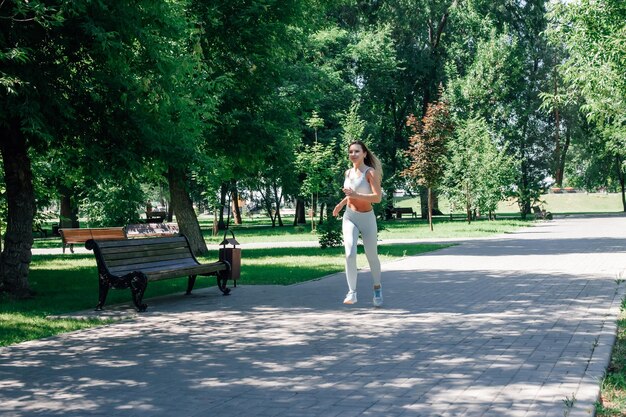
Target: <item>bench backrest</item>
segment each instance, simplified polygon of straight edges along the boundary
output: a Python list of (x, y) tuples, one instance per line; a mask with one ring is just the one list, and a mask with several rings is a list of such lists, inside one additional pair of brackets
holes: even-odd
[(185, 236), (105, 241), (91, 240), (86, 243), (87, 249), (94, 249), (99, 269), (105, 269), (111, 274), (119, 276), (135, 271), (142, 271), (147, 274), (153, 271), (160, 271), (174, 265), (179, 266), (194, 266), (199, 264), (191, 251), (188, 240)]
[(63, 228), (58, 230), (64, 243), (68, 244), (73, 243), (83, 243), (90, 239), (105, 240), (109, 240), (126, 239), (126, 234), (123, 227), (111, 227), (109, 228)]
[(126, 234), (128, 238), (158, 237), (165, 236), (175, 236), (179, 234), (179, 228), (177, 223), (148, 223), (146, 224), (131, 224), (126, 227)]

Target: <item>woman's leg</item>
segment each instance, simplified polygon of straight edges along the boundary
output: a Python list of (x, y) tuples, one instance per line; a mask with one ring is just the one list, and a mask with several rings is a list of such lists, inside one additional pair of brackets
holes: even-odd
[(377, 251), (377, 227), (375, 213), (372, 211), (367, 212), (359, 225), (366, 255), (375, 287), (380, 286), (381, 282), (381, 269), (380, 262)]
[(350, 292), (356, 292), (357, 278), (357, 261), (356, 261), (358, 237), (359, 231), (350, 215), (350, 212), (346, 211), (343, 217), (342, 225), (342, 229), (344, 241), (345, 253), (345, 268), (347, 281)]

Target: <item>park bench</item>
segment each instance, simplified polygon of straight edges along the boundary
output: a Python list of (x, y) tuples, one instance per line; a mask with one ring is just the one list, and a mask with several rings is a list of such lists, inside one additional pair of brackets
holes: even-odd
[(450, 221), (459, 220), (467, 221), (467, 213), (450, 213), (449, 215)]
[(44, 229), (43, 229), (42, 225), (38, 223), (34, 223), (32, 227), (32, 231), (33, 233), (37, 233), (43, 238), (47, 238), (47, 231)]
[(411, 214), (412, 217), (415, 218), (417, 217), (417, 213), (413, 211), (414, 210), (410, 207), (395, 207), (391, 209), (391, 213), (395, 214), (397, 219), (401, 219), (403, 214)]
[(553, 216), (551, 212), (542, 209), (538, 206), (533, 206), (532, 209), (535, 216), (535, 219), (543, 219), (552, 220)]
[(216, 276), (218, 286), (224, 295), (229, 295), (230, 289), (226, 287), (227, 279), (237, 280), (239, 276), (240, 254), (234, 261), (227, 251), (231, 248), (221, 248), (218, 262), (200, 264), (192, 253), (187, 237), (182, 236), (100, 241), (96, 240), (88, 240), (85, 244), (86, 249), (93, 250), (96, 258), (99, 278), (99, 301), (96, 307), (97, 312), (103, 308), (109, 289), (130, 289), (134, 306), (140, 312), (145, 311), (147, 307), (142, 301), (148, 282), (180, 277), (188, 276), (188, 280), (186, 294), (191, 294), (197, 276)]
[(136, 238), (157, 237), (176, 236), (180, 233), (179, 228), (177, 223), (147, 223), (145, 224), (131, 224), (126, 227), (126, 234), (127, 238)]
[(163, 211), (146, 211), (146, 219), (148, 223), (160, 223), (164, 222), (167, 217), (167, 212)]
[(78, 243), (82, 244), (91, 239), (104, 240), (126, 239), (126, 234), (123, 227), (109, 227), (105, 228), (62, 228), (58, 230), (61, 237), (63, 246), (63, 254), (67, 246), (69, 246), (70, 252), (74, 254), (73, 245)]

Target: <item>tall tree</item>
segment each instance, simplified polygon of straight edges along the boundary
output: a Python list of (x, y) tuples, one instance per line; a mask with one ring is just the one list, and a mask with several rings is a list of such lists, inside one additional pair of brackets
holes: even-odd
[(591, 125), (598, 129), (605, 145), (603, 149), (596, 147), (588, 148), (601, 152), (597, 155), (589, 155), (589, 160), (601, 160), (605, 154), (615, 161), (617, 176), (621, 184), (623, 207), (626, 212), (626, 190), (624, 186), (626, 151), (626, 76), (626, 34), (623, 23), (626, 19), (626, 3), (618, 0), (582, 0), (578, 2), (555, 2), (549, 14), (551, 23), (548, 31), (552, 44), (565, 46), (566, 56), (560, 68), (570, 95), (582, 97), (582, 109)]
[(431, 231), (433, 230), (432, 217), (432, 189), (438, 186), (443, 179), (445, 168), (445, 159), (447, 151), (446, 144), (453, 132), (453, 126), (447, 103), (443, 101), (429, 104), (426, 114), (420, 123), (414, 116), (409, 117), (407, 124), (414, 133), (410, 140), (410, 146), (407, 153), (411, 161), (411, 165), (402, 174), (415, 184), (423, 185), (428, 188), (428, 218)]
[[(179, 81), (190, 60), (186, 51), (187, 31), (183, 0), (157, 3), (147, 0), (130, 4), (83, 1), (68, 2), (62, 1), (45, 2), (35, 0), (0, 3), (0, 60), (5, 61), (0, 76), (0, 134), (9, 209), (5, 245), (0, 262), (2, 290), (18, 296), (29, 295), (28, 270), (31, 255), (34, 200), (33, 174), (30, 156), (32, 152), (43, 154), (50, 148), (66, 146), (82, 150), (75, 162), (81, 166), (86, 177), (96, 182), (99, 176), (121, 177), (140, 170), (145, 158), (163, 158), (164, 164), (187, 160), (193, 153), (198, 125), (193, 104), (189, 99), (187, 86)], [(186, 141), (178, 141), (182, 134)]]
[(498, 202), (504, 200), (511, 189), (514, 182), (516, 167), (511, 156), (506, 154), (506, 147), (499, 148), (485, 120), (477, 117), (469, 120), (455, 123), (458, 127), (448, 144), (448, 157), (445, 176), (442, 186), (444, 195), (448, 197), (452, 207), (465, 209), (468, 223), (472, 220), (475, 212), (488, 213), (490, 219), (493, 218)]

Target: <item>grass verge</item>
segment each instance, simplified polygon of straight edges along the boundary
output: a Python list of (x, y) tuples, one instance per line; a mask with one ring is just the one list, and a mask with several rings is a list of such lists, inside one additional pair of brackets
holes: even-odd
[[(97, 302), (98, 291), (97, 272), (94, 255), (88, 254), (75, 254), (73, 255), (34, 255), (31, 266), (29, 282), (36, 295), (26, 300), (16, 300), (5, 297), (0, 299), (0, 346), (41, 338), (106, 323), (99, 320), (50, 320), (47, 316), (93, 308)], [(316, 279), (343, 270), (343, 248), (322, 249), (317, 248), (276, 248), (272, 249), (245, 249), (242, 254), (241, 285), (261, 285), (265, 284), (286, 285)], [(439, 249), (447, 245), (418, 244), (380, 245), (379, 250), (381, 262), (391, 261), (403, 256), (410, 256)], [(185, 291), (187, 278), (173, 279), (149, 283), (145, 298)], [(110, 290), (106, 305), (130, 302), (130, 290)], [(207, 287), (215, 284), (215, 278), (199, 277), (195, 288)], [(367, 263), (361, 248), (356, 260), (360, 268)], [(204, 261), (212, 262), (218, 257), (215, 250)]]
[(610, 363), (606, 374), (601, 383), (601, 389), (600, 398), (596, 405), (596, 417), (611, 417), (626, 416), (626, 300), (623, 300), (618, 325), (617, 336), (615, 344), (613, 347)]

